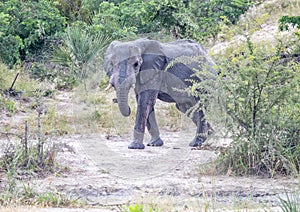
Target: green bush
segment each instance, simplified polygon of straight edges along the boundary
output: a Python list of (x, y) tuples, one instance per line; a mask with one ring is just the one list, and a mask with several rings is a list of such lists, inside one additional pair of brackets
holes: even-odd
[(285, 30), (289, 30), (290, 25), (291, 26), (294, 27), (298, 27), (296, 28), (300, 29), (300, 16), (283, 16), (279, 19), (278, 23), (279, 21), (279, 30), (283, 31)]
[(71, 25), (79, 21), (85, 24), (81, 25), (95, 34), (99, 33), (107, 35), (113, 39), (133, 38), (140, 34), (158, 32), (163, 32), (166, 34), (171, 34), (177, 38), (191, 38), (197, 40), (203, 40), (216, 36), (220, 28), (220, 23), (226, 16), (227, 24), (231, 24), (236, 22), (239, 16), (243, 13), (253, 4), (258, 1), (246, 0), (225, 1), (223, 0), (201, 1), (193, 0), (189, 1), (183, 0), (158, 0), (140, 1), (136, 0), (114, 1), (95, 0), (91, 1), (84, 0), (68, 1), (59, 0), (55, 1), (44, 0), (36, 1), (9, 0), (0, 2), (0, 60), (10, 65), (26, 60), (30, 60), (37, 61), (36, 56), (41, 54), (44, 50), (51, 47), (52, 40), (61, 32), (65, 30), (67, 21)]
[(81, 12), (83, 1), (81, 0), (55, 0), (54, 3), (55, 7), (59, 10), (61, 15), (69, 22), (67, 23), (71, 23), (78, 20), (83, 20), (87, 17), (82, 16), (82, 12)]
[(7, 64), (12, 65), (18, 62), (25, 60), (27, 55), (38, 52), (41, 48), (45, 47), (51, 37), (58, 32), (63, 31), (65, 26), (65, 19), (61, 16), (59, 11), (51, 1), (46, 0), (34, 1), (30, 1), (9, 0), (0, 3), (0, 15), (1, 19), (0, 24), (1, 24), (0, 33), (0, 59)]
[[(114, 39), (118, 39), (126, 37), (134, 36), (138, 31), (137, 26), (139, 26), (139, 17), (138, 19), (135, 13), (131, 13), (127, 10), (135, 10), (135, 7), (139, 5), (137, 4), (133, 7), (122, 6), (122, 7), (111, 2), (102, 2), (97, 12), (92, 18), (92, 23), (91, 27), (92, 31), (96, 32), (100, 32), (110, 36)], [(133, 17), (129, 19), (125, 17)], [(125, 3), (121, 4), (125, 6)]]
[(236, 23), (240, 15), (244, 13), (250, 6), (260, 1), (243, 0), (227, 1), (223, 0), (201, 1), (191, 0), (193, 1), (177, 0), (159, 0), (139, 1), (135, 0), (117, 1), (110, 1), (95, 0), (91, 1), (82, 1), (78, 8), (81, 12), (80, 21), (84, 21), (91, 25), (94, 29), (110, 35), (116, 39), (132, 36), (139, 34), (158, 32), (163, 31), (168, 34), (170, 33), (177, 38), (192, 38), (196, 40), (201, 40), (216, 36), (219, 30), (220, 24), (226, 16), (227, 20), (226, 24), (232, 24)]
[(261, 46), (253, 44), (248, 37), (247, 46), (236, 51), (228, 58), (219, 63), (224, 78), (220, 80), (221, 86), (225, 93), (226, 99), (222, 98), (224, 107), (228, 116), (227, 129), (233, 140), (230, 149), (219, 156), (219, 167), (225, 171), (229, 171), (240, 175), (249, 174), (272, 176), (276, 174), (295, 174), (299, 173), (300, 154), (300, 145), (299, 141), (300, 137), (300, 104), (299, 100), (300, 84), (300, 70), (299, 65), (291, 58), (281, 56), (292, 47), (284, 43), (279, 42), (276, 48), (271, 49), (265, 46)]
[(232, 1), (222, 0), (211, 0), (209, 1), (193, 1), (190, 6), (190, 10), (193, 15), (194, 21), (199, 25), (199, 31), (195, 31), (196, 40), (206, 40), (210, 38), (215, 39), (219, 32), (220, 31), (221, 23), (224, 23), (224, 19), (226, 19), (225, 25), (231, 25), (236, 23), (241, 15), (245, 13), (252, 5), (262, 2), (258, 0), (236, 0)]
[(125, 207), (123, 208), (123, 212), (144, 212), (144, 207), (145, 206), (141, 205), (135, 204), (137, 205), (131, 205), (127, 207)]
[(135, 204), (135, 205), (124, 206), (122, 211), (125, 212), (146, 212), (146, 211), (152, 212), (156, 211), (154, 212), (159, 212), (162, 210), (155, 208), (149, 207), (145, 207), (148, 209), (145, 209), (144, 205)]
[(188, 37), (198, 40), (208, 37), (214, 37), (218, 31), (219, 24), (223, 17), (227, 17), (230, 23), (235, 23), (240, 15), (244, 12), (256, 1), (244, 0), (226, 1), (222, 0), (204, 1), (151, 0), (147, 1), (128, 0), (124, 1), (105, 1), (101, 0), (85, 1), (80, 0), (72, 1), (48, 1), (50, 0), (32, 1), (8, 0), (0, 3), (0, 23), (1, 27), (0, 34), (0, 52), (1, 60), (10, 65), (23, 61), (30, 54), (35, 55), (42, 48), (48, 45), (52, 35), (64, 31), (66, 24), (66, 19), (70, 24), (79, 21), (83, 21), (95, 32), (101, 32), (110, 36), (115, 39), (135, 36), (136, 34), (163, 31), (170, 33), (179, 38)]
[(1, 42), (0, 49), (0, 56), (1, 62), (5, 62), (6, 64), (11, 66), (16, 63), (20, 63), (21, 62), (20, 57), (21, 56), (19, 50), (23, 48), (22, 40), (19, 36), (7, 35), (3, 35), (5, 36), (0, 36), (0, 44)]

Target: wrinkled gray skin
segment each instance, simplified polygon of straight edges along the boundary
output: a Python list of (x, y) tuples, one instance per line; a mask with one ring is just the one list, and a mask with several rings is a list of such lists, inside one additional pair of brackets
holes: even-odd
[[(146, 126), (151, 136), (148, 146), (162, 146), (163, 142), (160, 135), (155, 116), (154, 106), (157, 98), (166, 102), (174, 102), (179, 110), (184, 113), (190, 108), (199, 100), (185, 92), (179, 92), (178, 89), (184, 89), (192, 85), (189, 79), (196, 80), (201, 80), (194, 75), (193, 67), (202, 68), (194, 64), (186, 65), (182, 63), (175, 63), (168, 66), (171, 61), (182, 56), (202, 56), (201, 61), (211, 68), (214, 64), (205, 51), (198, 43), (190, 40), (183, 40), (167, 43), (161, 43), (155, 40), (141, 39), (129, 42), (123, 42), (115, 41), (110, 44), (106, 51), (104, 63), (104, 68), (110, 78), (110, 85), (107, 87), (114, 87), (116, 92), (119, 109), (123, 116), (129, 116), (131, 111), (128, 105), (128, 95), (130, 88), (134, 88), (136, 95), (137, 107), (135, 123), (132, 143), (127, 147), (131, 149), (144, 149), (143, 140)], [(196, 124), (197, 128), (196, 136), (190, 144), (190, 146), (199, 146), (204, 142), (210, 129), (209, 123), (205, 120), (203, 111), (193, 113), (192, 121)], [(210, 72), (216, 75), (212, 67)]]

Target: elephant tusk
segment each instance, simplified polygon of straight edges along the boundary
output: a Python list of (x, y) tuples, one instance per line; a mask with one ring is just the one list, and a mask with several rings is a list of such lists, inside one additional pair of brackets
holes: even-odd
[(105, 89), (105, 91), (107, 91), (111, 89), (113, 87), (111, 83), (109, 83), (109, 84)]
[(132, 88), (135, 89), (135, 84), (132, 84)]

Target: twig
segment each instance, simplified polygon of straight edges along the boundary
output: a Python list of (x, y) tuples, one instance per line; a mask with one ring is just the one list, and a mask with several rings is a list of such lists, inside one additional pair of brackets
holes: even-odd
[(19, 75), (19, 73), (16, 74), (18, 75), (16, 75), (12, 84), (10, 88), (9, 87), (9, 91), (12, 91), (13, 89), (13, 87)]
[(38, 153), (39, 161), (39, 165), (43, 166), (43, 142), (41, 136), (41, 118), (42, 110), (36, 110), (38, 111), (37, 124), (37, 131), (38, 147), (37, 145)]
[(24, 142), (23, 146), (24, 144), (25, 156), (25, 166), (27, 166), (28, 162), (28, 123), (29, 122), (25, 121), (25, 127), (24, 138)]

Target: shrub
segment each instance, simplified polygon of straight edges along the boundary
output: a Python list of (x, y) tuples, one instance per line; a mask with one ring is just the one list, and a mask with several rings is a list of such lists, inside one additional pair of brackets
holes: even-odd
[(283, 31), (285, 30), (289, 30), (289, 26), (296, 27), (299, 29), (300, 29), (300, 16), (283, 16), (279, 19), (278, 23), (279, 21), (279, 30)]
[(161, 210), (158, 208), (146, 207), (143, 205), (136, 204), (134, 205), (124, 206), (122, 211), (125, 212), (149, 212), (147, 211), (151, 212), (156, 211), (156, 212), (160, 212)]
[(137, 27), (140, 25), (139, 20), (138, 14), (137, 14), (132, 11), (138, 11), (137, 6), (139, 9), (139, 3), (130, 6), (129, 8), (125, 1), (121, 6), (115, 4), (111, 2), (102, 2), (100, 5), (98, 10), (92, 18), (92, 23), (91, 27), (92, 31), (101, 33), (112, 37), (112, 39), (117, 39), (134, 36), (138, 31)]
[(232, 24), (236, 23), (240, 15), (244, 13), (249, 7), (259, 1), (243, 0), (228, 1), (220, 0), (207, 1), (163, 0), (137, 1), (138, 0), (115, 1), (100, 1), (94, 0), (92, 1), (83, 1), (81, 10), (85, 18), (88, 13), (90, 18), (80, 19), (92, 25), (95, 29), (110, 35), (115, 39), (118, 39), (139, 34), (164, 31), (167, 34), (172, 34), (177, 38), (191, 38), (197, 40), (202, 40), (216, 36), (220, 28), (220, 24), (226, 16), (227, 21), (226, 24)]
[(230, 149), (219, 156), (219, 167), (226, 171), (231, 171), (236, 174), (252, 174), (272, 176), (276, 174), (297, 174), (300, 169), (299, 165), (300, 159), (300, 146), (299, 142), (300, 136), (300, 131), (299, 127), (300, 119), (300, 105), (299, 101), (300, 83), (300, 71), (299, 64), (295, 63), (294, 60), (288, 59), (282, 57), (283, 53), (287, 52), (291, 46), (279, 42), (277, 46), (273, 49), (253, 44), (248, 37), (247, 47), (236, 51), (228, 58), (219, 63), (224, 79), (220, 80), (221, 86), (226, 95), (226, 99), (222, 98), (222, 104), (226, 110), (228, 116), (227, 129), (233, 140)]
[(125, 207), (123, 208), (123, 212), (144, 212), (144, 207), (145, 206), (141, 205), (135, 204), (137, 205), (131, 205), (127, 207)]
[(1, 36), (0, 34), (0, 44), (1, 42), (0, 49), (0, 56), (1, 62), (4, 62), (11, 67), (13, 65), (16, 63), (20, 63), (21, 62), (20, 58), (20, 54), (19, 50), (23, 48), (23, 45), (22, 40), (19, 36), (7, 35)]
[(59, 10), (61, 15), (66, 18), (66, 20), (70, 23), (71, 23), (78, 20), (84, 20), (85, 17), (82, 16), (81, 11), (82, 6), (83, 2), (82, 0), (57, 0), (55, 4), (55, 7)]
[[(260, 2), (261, 1), (255, 0), (237, 0), (233, 1), (219, 0), (212, 0), (208, 1), (193, 1), (190, 5), (190, 10), (193, 15), (194, 22), (199, 26), (199, 30), (197, 29), (194, 33), (196, 34), (192, 37), (197, 40), (206, 40), (211, 38), (215, 39), (219, 32), (220, 31), (221, 23), (225, 23), (227, 25), (231, 25), (236, 23), (241, 15), (247, 11), (249, 7)], [(223, 21), (225, 18), (226, 22)]]
[(45, 46), (50, 37), (56, 33), (63, 30), (65, 26), (65, 20), (51, 2), (46, 0), (36, 1), (30, 1), (9, 0), (0, 3), (0, 16), (2, 20), (0, 22), (1, 26), (0, 31), (0, 52), (1, 60), (7, 64), (12, 65), (25, 59), (28, 54), (37, 52), (40, 49)]

